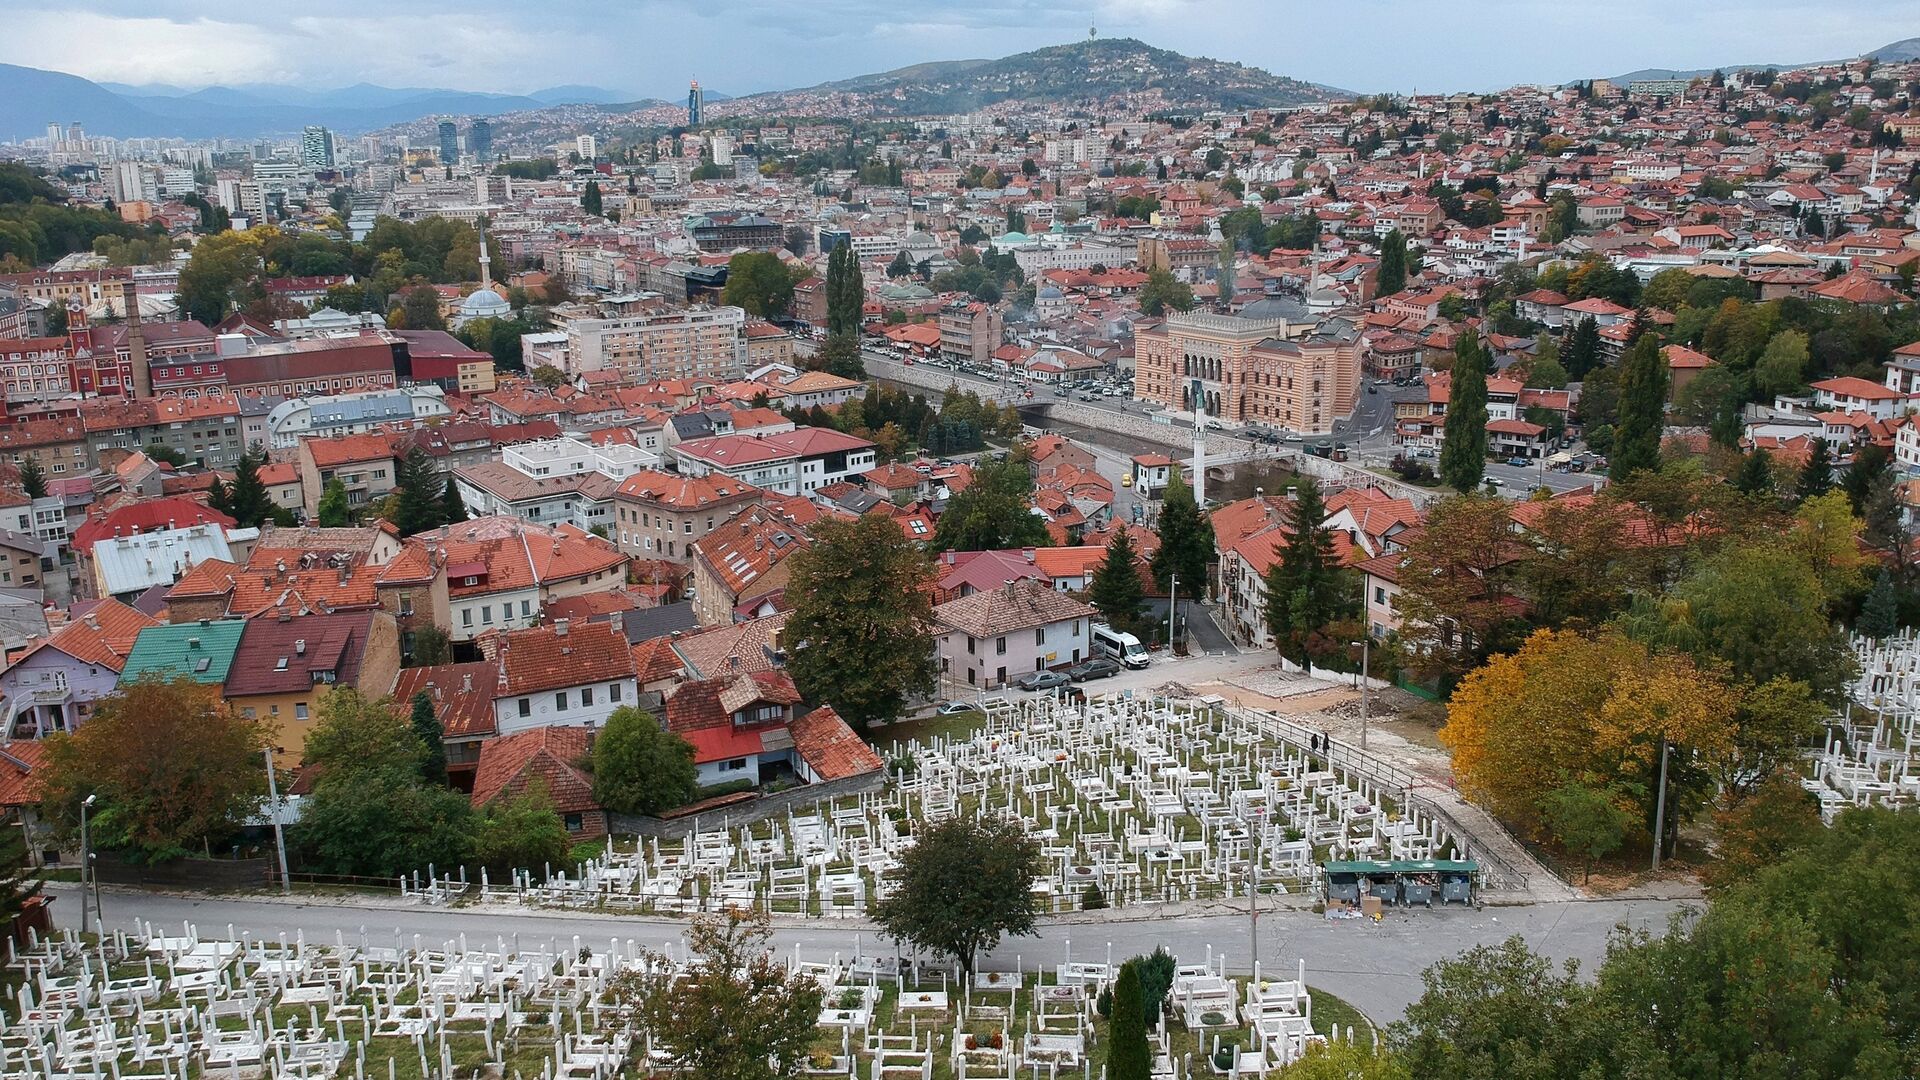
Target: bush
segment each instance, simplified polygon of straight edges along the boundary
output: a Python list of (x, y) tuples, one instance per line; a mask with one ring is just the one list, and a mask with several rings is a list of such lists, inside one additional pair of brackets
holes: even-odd
[(1082, 910), (1098, 910), (1107, 908), (1108, 904), (1098, 883), (1088, 884), (1082, 895)]
[(756, 785), (754, 780), (740, 779), (697, 788), (690, 802), (698, 802), (753, 789)]

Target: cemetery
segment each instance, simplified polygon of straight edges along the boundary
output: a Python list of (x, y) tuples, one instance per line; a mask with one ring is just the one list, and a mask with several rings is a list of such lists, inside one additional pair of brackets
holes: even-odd
[(1847, 806), (1887, 805), (1913, 807), (1920, 798), (1920, 635), (1909, 629), (1882, 640), (1856, 635), (1852, 640), (1858, 671), (1845, 712), (1832, 720), (1825, 743), (1812, 751), (1805, 786), (1820, 800), (1823, 817), (1829, 822)]
[[(448, 941), (336, 935), (332, 941), (261, 940), (228, 926), (222, 935), (136, 924), (133, 929), (84, 938), (70, 930), (7, 951), (10, 998), (0, 1020), (0, 1078), (87, 1077), (150, 1080), (202, 1077), (498, 1078), (587, 1080), (674, 1070), (674, 1056), (634, 1028), (630, 1012), (609, 1000), (609, 981), (643, 965), (688, 963), (684, 948), (650, 952), (630, 940)], [(818, 982), (823, 1002), (804, 1075), (819, 1077), (1089, 1080), (1104, 1076), (1104, 1014), (1120, 966), (1109, 956), (1036, 970), (1016, 957), (1010, 970), (977, 971), (963, 981), (955, 970), (928, 970), (890, 950), (871, 955), (857, 948), (852, 956), (779, 955), (785, 969)], [(1156, 956), (1168, 974), (1163, 1008), (1150, 1011), (1147, 1033), (1156, 1080), (1263, 1073), (1297, 1058), (1311, 1045), (1331, 1037), (1373, 1039), (1371, 1026), (1341, 1002), (1308, 992), (1305, 969), (1228, 977), (1226, 957), (1209, 948), (1203, 957)]]
[[(1318, 899), (1329, 860), (1377, 860), (1449, 866), (1452, 878), (1477, 875), (1465, 838), (1406, 790), (1410, 777), (1391, 787), (1347, 756), (1317, 752), (1310, 736), (1274, 715), (1208, 701), (1152, 697), (1096, 697), (1082, 703), (1040, 695), (988, 704), (985, 722), (969, 733), (892, 745), (889, 783), (881, 791), (794, 808), (768, 819), (737, 823), (713, 812), (681, 840), (646, 837), (575, 868), (528, 868), (503, 881), (437, 877), (430, 868), (407, 889), (426, 903), (463, 899), (618, 912), (687, 912), (750, 904), (777, 914), (861, 917), (888, 889), (887, 873), (914, 842), (917, 826), (957, 815), (1006, 815), (1022, 823), (1041, 846), (1050, 871), (1033, 884), (1043, 911), (1053, 912), (1264, 895)], [(1433, 900), (1473, 899), (1472, 882), (1442, 892), (1434, 876)], [(1429, 897), (1416, 889), (1404, 902), (1424, 904)]]

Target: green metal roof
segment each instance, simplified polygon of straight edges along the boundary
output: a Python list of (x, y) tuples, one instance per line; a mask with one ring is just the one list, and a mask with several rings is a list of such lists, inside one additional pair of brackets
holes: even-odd
[(1394, 860), (1390, 861), (1330, 861), (1325, 864), (1325, 871), (1330, 874), (1337, 873), (1369, 874), (1435, 872), (1476, 872), (1478, 867), (1476, 862), (1468, 860)]
[(150, 627), (141, 631), (128, 656), (122, 672), (121, 683), (132, 682), (147, 674), (155, 674), (168, 679), (186, 677), (203, 684), (223, 684), (234, 659), (246, 623), (242, 620), (232, 619)]

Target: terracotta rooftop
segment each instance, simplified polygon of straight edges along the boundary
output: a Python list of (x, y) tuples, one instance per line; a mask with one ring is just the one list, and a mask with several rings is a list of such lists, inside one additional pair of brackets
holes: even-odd
[(592, 780), (573, 763), (585, 757), (589, 750), (589, 734), (584, 728), (564, 726), (540, 727), (483, 742), (470, 801), (478, 808), (503, 797), (517, 796), (536, 785), (545, 789), (557, 813), (568, 814), (599, 809), (592, 797)]

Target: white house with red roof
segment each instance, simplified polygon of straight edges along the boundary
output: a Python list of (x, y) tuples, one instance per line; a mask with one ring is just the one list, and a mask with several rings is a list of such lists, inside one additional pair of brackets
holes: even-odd
[(1812, 383), (1815, 410), (1823, 412), (1865, 413), (1877, 420), (1888, 420), (1911, 409), (1909, 396), (1888, 386), (1857, 377), (1843, 376)]

